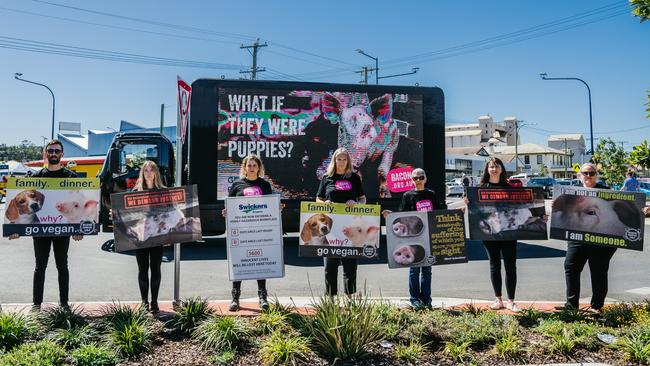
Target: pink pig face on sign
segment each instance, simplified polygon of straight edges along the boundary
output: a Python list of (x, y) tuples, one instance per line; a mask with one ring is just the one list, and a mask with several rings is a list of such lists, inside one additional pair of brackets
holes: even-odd
[(260, 187), (256, 186), (250, 186), (252, 187), (248, 187), (243, 190), (243, 195), (246, 196), (257, 196), (262, 195), (262, 191)]

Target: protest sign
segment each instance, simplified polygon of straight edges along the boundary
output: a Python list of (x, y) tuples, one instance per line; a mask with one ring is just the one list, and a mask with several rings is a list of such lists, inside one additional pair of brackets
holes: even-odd
[(464, 213), (460, 210), (437, 210), (425, 212), (401, 212), (389, 214), (386, 220), (386, 231), (389, 268), (417, 267), (459, 263), (467, 263), (467, 258), (465, 242)]
[(468, 223), (471, 240), (489, 240), (493, 241), (506, 240), (547, 240), (547, 227), (545, 215), (544, 193), (542, 187), (467, 187), (468, 207)]
[(645, 204), (645, 194), (638, 192), (628, 192), (565, 186), (555, 186), (550, 229), (550, 238), (604, 246), (642, 251), (645, 225), (642, 210)]
[(89, 235), (97, 234), (99, 227), (98, 222), (99, 202), (100, 196), (98, 179), (76, 178), (21, 178), (13, 177), (8, 179), (5, 215), (3, 227), (3, 236), (9, 236), (13, 234), (24, 236), (56, 236)]
[(202, 238), (199, 207), (196, 185), (112, 194), (111, 199), (115, 241), (115, 247), (118, 252), (165, 245), (170, 244), (196, 241)]
[(378, 256), (380, 229), (380, 205), (374, 205), (358, 204), (348, 208), (345, 204), (332, 203), (301, 202), (300, 225), (299, 256), (311, 257), (368, 258), (374, 258)]
[(273, 195), (228, 197), (225, 199), (227, 215), (226, 220), (228, 258), (229, 268), (229, 279), (233, 281), (256, 279), (279, 278), (284, 277), (284, 263), (281, 213), (280, 208), (280, 195), (274, 193)]

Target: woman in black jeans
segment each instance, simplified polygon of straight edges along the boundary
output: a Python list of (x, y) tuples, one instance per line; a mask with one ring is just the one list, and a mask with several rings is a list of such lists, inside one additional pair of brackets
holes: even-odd
[[(137, 249), (136, 256), (138, 267), (138, 282), (143, 306), (154, 314), (159, 313), (158, 296), (161, 280), (161, 267), (163, 252), (163, 246), (156, 247)], [(147, 160), (142, 166), (133, 191), (140, 191), (164, 188), (158, 166), (153, 161)], [(151, 302), (150, 305), (148, 299), (149, 285), (149, 269), (151, 272), (150, 286), (151, 290)]]
[[(229, 197), (242, 196), (251, 196), (268, 195), (273, 193), (271, 186), (267, 181), (261, 178), (264, 174), (264, 167), (262, 161), (257, 155), (252, 154), (245, 157), (242, 162), (239, 175), (240, 179), (236, 180), (229, 188)], [(229, 306), (229, 311), (238, 311), (240, 307), (239, 302), (241, 291), (241, 285), (242, 281), (233, 281), (231, 290), (232, 300)], [(261, 309), (265, 310), (269, 308), (267, 289), (265, 279), (257, 279), (259, 303)], [(221, 214), (225, 217), (227, 213), (226, 209), (223, 209)]]
[[(490, 306), (490, 308), (496, 310), (504, 308), (504, 303), (502, 299), (502, 288), (501, 259), (502, 257), (505, 269), (505, 279), (506, 291), (508, 298), (505, 307), (510, 310), (516, 312), (520, 310), (514, 302), (517, 277), (516, 268), (517, 244), (517, 240), (505, 240), (503, 241), (483, 241), (488, 255), (490, 263), (490, 276), (495, 296), (495, 300)], [(506, 176), (504, 163), (499, 159), (494, 157), (487, 160), (485, 168), (480, 183), (480, 187), (509, 187)], [(465, 197), (465, 203), (468, 204), (469, 200)]]
[[(349, 208), (358, 203), (365, 204), (366, 200), (359, 175), (353, 172), (350, 155), (345, 148), (338, 148), (333, 154), (325, 174), (322, 179), (316, 197), (316, 202), (324, 202), (345, 203)], [(349, 295), (356, 293), (357, 259), (351, 258), (333, 258), (327, 257), (324, 259), (325, 265), (325, 274), (326, 294), (330, 296), (337, 296), (338, 267), (342, 263), (344, 274), (344, 286), (345, 294)]]
[[(593, 294), (590, 303), (590, 310), (596, 311), (600, 311), (603, 306), (608, 290), (608, 272), (610, 261), (617, 249), (613, 247), (606, 247), (577, 242), (569, 241), (564, 264), (565, 272), (567, 301), (565, 305), (556, 307), (557, 310), (568, 309), (577, 309), (579, 305), (580, 289), (580, 277), (586, 263), (589, 263), (592, 290)], [(591, 163), (586, 163), (581, 166), (579, 175), (584, 187), (588, 188), (603, 189), (608, 189), (608, 187), (598, 183), (598, 172), (596, 166)]]

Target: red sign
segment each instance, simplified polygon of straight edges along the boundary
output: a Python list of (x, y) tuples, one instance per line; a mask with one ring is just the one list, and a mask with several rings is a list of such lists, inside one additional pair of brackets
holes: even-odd
[(179, 118), (180, 125), (176, 128), (180, 128), (180, 132), (181, 144), (184, 144), (187, 133), (187, 127), (189, 119), (190, 111), (191, 86), (188, 84), (178, 76), (177, 77), (178, 98)]

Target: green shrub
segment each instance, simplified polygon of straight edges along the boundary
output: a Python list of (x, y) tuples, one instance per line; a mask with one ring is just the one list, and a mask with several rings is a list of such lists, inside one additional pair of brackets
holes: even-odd
[(397, 344), (395, 347), (395, 351), (394, 356), (399, 360), (415, 363), (421, 356), (424, 351), (425, 346), (418, 341), (411, 340), (408, 345), (402, 344)]
[(342, 301), (328, 296), (320, 298), (314, 306), (315, 314), (305, 318), (305, 325), (317, 348), (329, 357), (343, 361), (361, 359), (367, 355), (367, 346), (371, 343), (378, 341), (384, 338), (381, 328), (376, 326), (382, 321), (366, 294), (353, 295), (349, 300)]
[(151, 324), (151, 320), (147, 315), (146, 309), (140, 306), (136, 307), (124, 304), (114, 303), (104, 306), (102, 310), (102, 319), (105, 326), (110, 330), (119, 330), (137, 324), (147, 325)]
[(29, 318), (19, 313), (12, 313), (0, 312), (0, 352), (4, 350), (10, 350), (14, 347), (19, 345), (25, 341), (30, 335), (32, 331), (30, 324)]
[(496, 339), (495, 343), (494, 352), (501, 358), (505, 360), (515, 360), (519, 359), (524, 352), (523, 344), (523, 340), (514, 332), (510, 332), (504, 336)]
[(236, 358), (236, 354), (234, 351), (228, 350), (215, 355), (211, 355), (213, 356), (208, 357), (208, 362), (218, 365), (227, 365), (233, 362)]
[(153, 339), (153, 333), (149, 324), (138, 322), (138, 319), (134, 318), (130, 323), (121, 322), (113, 328), (109, 335), (109, 341), (110, 343), (118, 353), (126, 357), (134, 357), (149, 349), (150, 346)]
[(471, 357), (468, 351), (469, 345), (470, 347), (470, 342), (457, 343), (453, 341), (448, 341), (450, 342), (446, 342), (443, 351), (444, 354), (449, 357), (453, 360), (460, 363), (464, 363), (468, 361)]
[(522, 326), (530, 328), (538, 325), (540, 321), (546, 317), (546, 314), (538, 310), (531, 306), (531, 307), (521, 309), (516, 315), (519, 322)]
[(551, 314), (550, 318), (553, 319), (559, 320), (566, 323), (579, 322), (588, 322), (592, 319), (584, 312), (578, 309), (572, 309), (566, 308), (562, 310), (555, 312)]
[(83, 345), (71, 353), (71, 356), (74, 366), (111, 366), (116, 364), (119, 360), (115, 353), (109, 348), (105, 346), (100, 346), (93, 343)]
[(193, 338), (200, 342), (204, 349), (213, 349), (219, 351), (233, 350), (248, 343), (251, 332), (249, 328), (240, 318), (236, 317), (224, 316), (214, 314), (196, 327), (192, 334)]
[(624, 356), (624, 359), (628, 361), (650, 364), (650, 329), (638, 329), (618, 340), (616, 347), (622, 351)]
[(62, 306), (58, 306), (56, 307), (48, 308), (40, 313), (39, 320), (44, 326), (50, 330), (59, 329), (70, 329), (81, 326), (88, 324), (82, 314), (83, 308), (79, 306), (66, 307)]
[(575, 347), (577, 342), (572, 333), (569, 329), (563, 328), (559, 334), (555, 334), (551, 336), (551, 345), (550, 349), (552, 353), (558, 353), (566, 356), (570, 355), (573, 351)]
[(212, 313), (212, 309), (209, 307), (207, 299), (199, 297), (190, 297), (181, 303), (180, 307), (177, 310), (177, 317), (176, 317), (170, 321), (173, 327), (184, 333), (190, 333), (204, 320)]
[(281, 330), (289, 330), (290, 328), (288, 321), (289, 315), (281, 311), (270, 309), (262, 312), (255, 318), (253, 322), (257, 329), (259, 333), (264, 334), (270, 334), (276, 331)]
[(259, 356), (263, 363), (269, 365), (298, 365), (308, 360), (312, 353), (309, 345), (309, 341), (304, 337), (288, 335), (284, 335), (279, 332), (274, 332), (263, 344), (259, 351)]
[(94, 341), (98, 338), (98, 333), (91, 327), (87, 325), (79, 326), (69, 329), (56, 329), (47, 337), (56, 343), (65, 347), (66, 349), (71, 350), (90, 343)]
[(46, 340), (35, 343), (27, 344), (23, 344), (15, 348), (11, 351), (5, 354), (0, 357), (0, 366), (54, 366), (63, 365), (65, 361), (66, 352), (63, 347), (53, 342)]
[(601, 314), (604, 324), (607, 326), (616, 328), (629, 326), (635, 323), (636, 321), (638, 310), (641, 310), (642, 306), (632, 304), (621, 303), (617, 304), (609, 305), (603, 307)]
[(465, 305), (462, 309), (463, 312), (474, 316), (477, 316), (486, 311), (487, 310), (478, 307), (472, 302), (470, 303)]

